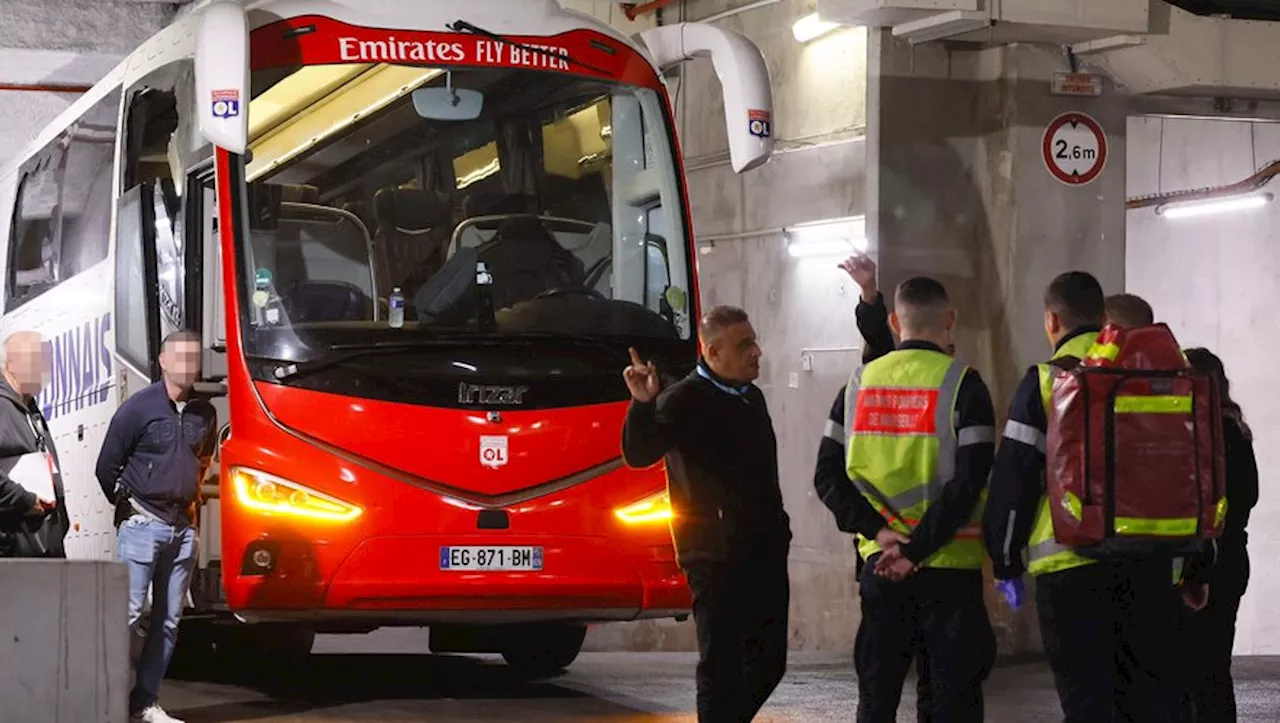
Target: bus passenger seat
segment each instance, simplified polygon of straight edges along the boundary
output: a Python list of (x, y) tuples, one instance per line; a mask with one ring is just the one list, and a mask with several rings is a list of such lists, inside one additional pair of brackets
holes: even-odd
[(447, 196), (419, 189), (395, 188), (383, 188), (376, 193), (374, 199), (374, 212), (378, 227), (376, 245), (380, 258), (384, 281), (382, 285), (389, 294), (391, 286), (400, 286), (407, 296), (443, 265), (445, 253), (451, 230), (451, 212)]

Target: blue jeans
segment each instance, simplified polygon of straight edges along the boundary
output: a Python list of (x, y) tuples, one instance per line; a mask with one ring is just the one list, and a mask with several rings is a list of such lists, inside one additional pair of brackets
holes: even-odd
[(152, 592), (152, 604), (146, 639), (137, 663), (136, 682), (130, 697), (130, 712), (137, 713), (157, 702), (159, 686), (166, 672), (176, 644), (179, 623), (192, 574), (196, 564), (197, 538), (193, 527), (175, 527), (143, 515), (135, 515), (122, 522), (118, 530), (118, 558), (127, 564), (130, 580), (129, 621), (131, 631), (136, 632), (147, 599), (148, 587)]

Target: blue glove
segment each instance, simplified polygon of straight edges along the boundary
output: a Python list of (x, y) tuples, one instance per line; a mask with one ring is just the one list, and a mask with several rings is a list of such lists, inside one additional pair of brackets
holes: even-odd
[(997, 581), (997, 589), (1004, 597), (1007, 603), (1014, 611), (1020, 608), (1025, 596), (1025, 589), (1023, 581), (1021, 577), (1012, 579)]

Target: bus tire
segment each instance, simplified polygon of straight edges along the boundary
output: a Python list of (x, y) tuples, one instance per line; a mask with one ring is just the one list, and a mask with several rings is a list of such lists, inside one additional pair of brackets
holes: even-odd
[(573, 663), (582, 649), (587, 629), (585, 625), (545, 625), (517, 631), (503, 647), (501, 653), (504, 659), (513, 670), (522, 675), (536, 677), (554, 675)]

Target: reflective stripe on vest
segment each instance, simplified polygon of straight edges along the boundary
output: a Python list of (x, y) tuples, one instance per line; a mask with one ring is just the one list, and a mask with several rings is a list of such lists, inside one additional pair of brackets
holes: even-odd
[[(919, 523), (932, 503), (942, 497), (945, 485), (954, 478), (957, 452), (961, 446), (994, 441), (994, 430), (990, 427), (955, 430), (954, 409), (967, 366), (940, 352), (914, 349), (896, 351), (859, 369), (850, 380), (845, 397), (845, 428), (849, 433), (846, 452), (850, 480), (894, 529), (909, 534)], [(923, 562), (926, 567), (980, 570), (983, 556), (980, 522), (986, 496), (985, 490), (968, 525), (957, 532), (954, 538)], [(865, 559), (881, 550), (874, 540), (862, 538), (858, 550)]]
[[(1047, 492), (1042, 497), (1036, 513), (1029, 542), (1028, 558), (1029, 562), (1028, 569), (1033, 576), (1056, 572), (1095, 563), (1096, 561), (1079, 555), (1070, 547), (1058, 543), (1054, 537), (1049, 498)], [(1068, 357), (1084, 358), (1095, 344), (1098, 335), (1092, 332), (1079, 335), (1066, 343), (1053, 355), (1052, 360)], [(1053, 382), (1059, 371), (1048, 363), (1037, 365), (1042, 405), (1048, 420), (1052, 401)], [(1044, 440), (1042, 436), (1037, 447), (1044, 452)], [(1005, 435), (1010, 437), (1010, 430), (1007, 426)], [(1026, 431), (1018, 429), (1014, 433), (1023, 433)]]

